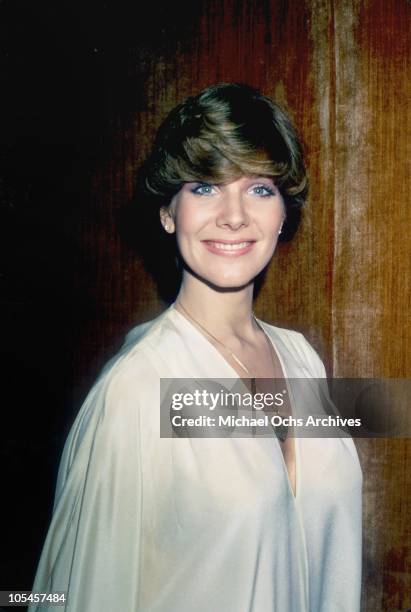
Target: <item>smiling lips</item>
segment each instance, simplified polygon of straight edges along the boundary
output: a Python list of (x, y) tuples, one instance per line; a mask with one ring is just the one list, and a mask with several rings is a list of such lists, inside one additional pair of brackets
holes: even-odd
[(216, 254), (224, 256), (233, 256), (242, 255), (250, 251), (255, 243), (255, 241), (222, 241), (204, 240), (203, 243), (208, 250)]

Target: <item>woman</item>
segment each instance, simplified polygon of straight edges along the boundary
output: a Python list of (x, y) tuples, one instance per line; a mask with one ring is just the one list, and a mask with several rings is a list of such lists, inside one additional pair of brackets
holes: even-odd
[(175, 236), (183, 278), (176, 302), (156, 319), (131, 331), (120, 353), (107, 365), (82, 407), (66, 442), (59, 471), (53, 517), (35, 580), (33, 591), (68, 591), (67, 610), (78, 612), (305, 612), (359, 611), (361, 568), (361, 471), (352, 439), (293, 438), (282, 431), (270, 437), (238, 438), (192, 438), (160, 437), (160, 379), (250, 379), (254, 392), (263, 381), (285, 378), (322, 378), (326, 372), (317, 354), (301, 334), (257, 321), (252, 310), (254, 281), (269, 263), (281, 232), (289, 232), (306, 194), (306, 180), (300, 145), (288, 120), (276, 105), (247, 85), (223, 84), (209, 88), (173, 109), (161, 128), (144, 173), (152, 211), (156, 205), (165, 233)]

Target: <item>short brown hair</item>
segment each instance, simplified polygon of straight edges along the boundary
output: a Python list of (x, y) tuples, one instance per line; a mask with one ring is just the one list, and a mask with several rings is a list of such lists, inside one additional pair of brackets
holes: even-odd
[[(273, 178), (284, 199), (287, 217), (283, 230), (283, 239), (291, 238), (286, 233), (294, 233), (300, 217), (299, 210), (306, 198), (308, 187), (301, 146), (295, 131), (285, 113), (272, 101), (250, 86), (236, 83), (222, 83), (205, 89), (196, 96), (188, 98), (172, 110), (160, 127), (150, 156), (143, 168), (144, 183), (151, 200), (156, 200), (159, 207), (168, 205), (184, 183), (198, 181), (220, 183), (246, 175), (268, 176)], [(293, 227), (286, 228), (287, 220)]]
[(141, 255), (146, 267), (157, 281), (160, 295), (167, 303), (174, 300), (181, 281), (181, 267), (175, 264), (179, 259), (175, 235), (164, 232), (160, 222), (159, 209), (168, 205), (185, 182), (197, 182), (221, 183), (247, 175), (270, 176), (279, 189), (284, 200), (286, 216), (279, 239), (286, 242), (292, 238), (299, 225), (302, 205), (307, 195), (307, 180), (300, 143), (295, 131), (285, 113), (273, 102), (248, 85), (233, 83), (224, 83), (209, 87), (193, 97), (188, 98), (172, 110), (160, 127), (150, 156), (140, 169), (137, 176), (135, 196), (131, 205), (119, 221), (121, 234)]

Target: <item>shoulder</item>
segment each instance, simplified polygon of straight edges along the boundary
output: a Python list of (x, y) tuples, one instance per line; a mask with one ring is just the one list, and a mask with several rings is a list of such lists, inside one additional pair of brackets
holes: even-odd
[(157, 431), (158, 410), (155, 409), (158, 400), (160, 374), (157, 360), (158, 354), (150, 350), (151, 343), (158, 335), (162, 336), (162, 315), (156, 319), (135, 327), (129, 332), (120, 350), (104, 367), (81, 406), (67, 436), (61, 459), (56, 494), (57, 499), (70, 473), (83, 473), (92, 457), (109, 457), (127, 447), (127, 452), (132, 452), (140, 447), (141, 429), (145, 432)]
[(89, 405), (106, 414), (109, 408), (120, 403), (125, 404), (132, 402), (136, 403), (139, 398), (144, 397), (145, 389), (151, 389), (158, 381), (162, 373), (160, 358), (161, 353), (160, 349), (165, 347), (167, 339), (172, 333), (167, 310), (156, 318), (132, 328), (127, 334), (119, 351), (105, 364), (90, 391), (82, 407), (84, 413)]
[[(175, 331), (170, 323), (169, 308), (156, 318), (138, 325), (131, 329), (126, 335), (120, 349), (103, 367), (96, 381), (104, 385), (106, 389), (127, 388), (131, 385), (125, 384), (137, 380), (141, 383), (149, 382), (155, 378), (159, 378), (162, 374), (162, 361), (161, 356), (165, 357), (170, 339)], [(132, 384), (131, 388), (137, 386)]]
[(150, 336), (152, 336), (156, 333), (156, 329), (161, 326), (162, 319), (164, 318), (164, 313), (156, 318), (138, 325), (131, 329), (126, 335), (119, 351), (106, 363), (101, 372), (99, 378), (106, 375), (114, 370), (118, 369), (120, 364), (125, 365), (131, 360), (138, 361), (142, 351), (149, 340)]
[(141, 426), (141, 407), (148, 404), (146, 397), (157, 379), (155, 369), (136, 346), (134, 350), (120, 351), (105, 367), (89, 391), (72, 424), (64, 445), (59, 470), (56, 491), (56, 502), (70, 474), (82, 474), (89, 463), (91, 457), (108, 457), (119, 449), (125, 447), (129, 450), (138, 446), (139, 433)]
[(302, 333), (290, 329), (278, 327), (268, 323), (260, 321), (266, 331), (270, 336), (278, 350), (284, 355), (284, 353), (288, 356), (292, 357), (294, 361), (299, 363), (315, 378), (324, 378), (326, 375), (324, 365), (318, 353), (308, 341)]
[(128, 420), (133, 421), (138, 417), (139, 406), (144, 405), (147, 396), (158, 383), (159, 377), (157, 364), (147, 349), (150, 337), (154, 333), (160, 322), (161, 316), (156, 319), (135, 327), (127, 335), (121, 348), (105, 365), (89, 391), (78, 413), (69, 435), (77, 442), (83, 439), (86, 431), (92, 431), (105, 425), (113, 426), (118, 419), (124, 422)]

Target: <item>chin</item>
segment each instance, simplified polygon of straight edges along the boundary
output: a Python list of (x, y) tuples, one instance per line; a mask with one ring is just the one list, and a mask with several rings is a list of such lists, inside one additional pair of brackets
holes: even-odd
[(261, 270), (248, 274), (243, 272), (239, 274), (221, 273), (217, 273), (215, 272), (209, 273), (198, 270), (198, 272), (190, 270), (190, 273), (198, 279), (216, 290), (227, 290), (225, 291), (242, 289), (253, 283)]
[(274, 249), (268, 249), (263, 253), (259, 253), (259, 256), (251, 258), (247, 257), (224, 261), (215, 260), (214, 256), (211, 262), (208, 258), (192, 257), (181, 257), (186, 272), (213, 288), (224, 290), (237, 290), (248, 286), (253, 283), (263, 270), (265, 270), (272, 257)]

